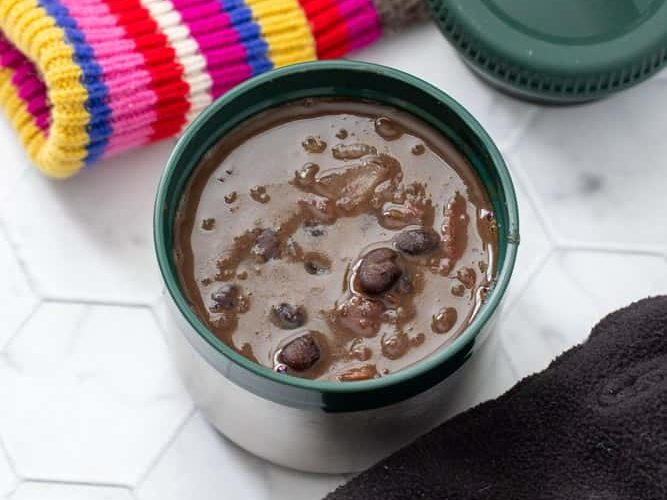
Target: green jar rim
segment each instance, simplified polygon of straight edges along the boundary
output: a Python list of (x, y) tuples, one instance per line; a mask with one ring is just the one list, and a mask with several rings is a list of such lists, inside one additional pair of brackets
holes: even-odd
[[(479, 123), (455, 100), (439, 89), (414, 76), (392, 68), (369, 63), (338, 60), (302, 63), (281, 68), (250, 79), (223, 95), (201, 113), (182, 135), (169, 158), (157, 190), (154, 214), (154, 241), (158, 263), (167, 291), (183, 317), (204, 341), (219, 355), (225, 357), (235, 365), (265, 380), (325, 395), (345, 395), (383, 390), (407, 382), (435, 368), (463, 351), (474, 339), (497, 308), (506, 290), (514, 267), (519, 241), (519, 223), (517, 202), (511, 177), (500, 152)], [(179, 286), (179, 280), (172, 265), (172, 242), (169, 238), (171, 231), (168, 213), (180, 200), (174, 199), (173, 188), (185, 162), (190, 164), (188, 177), (201, 157), (194, 159), (185, 157), (192, 141), (207, 134), (206, 127), (221, 110), (248, 92), (269, 84), (276, 84), (291, 76), (311, 75), (316, 72), (339, 73), (351, 79), (373, 75), (400, 82), (427, 94), (459, 117), (482, 143), (492, 163), (492, 168), (499, 178), (507, 216), (506, 226), (501, 237), (506, 239), (506, 250), (497, 272), (497, 279), (480, 311), (466, 330), (455, 340), (416, 364), (383, 377), (365, 381), (345, 382), (318, 381), (281, 374), (251, 361), (234, 351), (216, 337), (194, 313)], [(267, 96), (274, 106), (296, 97), (286, 89), (283, 96)], [(208, 146), (200, 148), (199, 155), (203, 154), (223, 133), (216, 137), (207, 137)], [(249, 109), (248, 116), (255, 113)], [(322, 97), (333, 95), (328, 93)]]

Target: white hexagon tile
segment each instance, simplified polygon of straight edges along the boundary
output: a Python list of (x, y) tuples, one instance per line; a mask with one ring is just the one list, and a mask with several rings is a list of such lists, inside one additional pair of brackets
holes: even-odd
[(164, 341), (153, 316), (149, 310), (137, 307), (90, 306), (47, 302), (41, 306), (7, 348), (6, 358), (0, 361), (0, 397), (4, 409), (0, 414), (0, 435), (20, 477), (30, 479), (128, 485), (133, 486), (149, 467), (191, 411), (191, 403), (170, 365)]
[(2, 448), (2, 444), (0, 441), (0, 499), (7, 498), (14, 490), (17, 484), (17, 478), (14, 472), (8, 457)]
[(7, 120), (2, 119), (0, 122), (0, 150), (5, 158), (11, 158), (17, 160), (9, 162), (5, 161), (0, 169), (0, 202), (11, 192), (19, 178), (28, 168), (26, 162), (25, 155), (20, 144), (16, 139), (14, 132)]
[[(521, 294), (531, 278), (541, 267), (555, 245), (551, 231), (547, 230), (547, 222), (543, 213), (537, 204), (535, 195), (529, 192), (520, 176), (513, 172), (513, 179), (519, 208), (520, 230), (520, 241), (518, 254), (512, 278), (504, 303), (505, 308), (510, 307)], [(513, 171), (513, 165), (509, 163), (509, 169)]]
[(214, 431), (200, 415), (195, 414), (136, 490), (138, 500), (178, 500), (192, 498), (199, 500), (219, 500), (222, 491), (233, 492), (234, 498), (285, 500), (307, 500), (320, 498), (343, 481), (343, 477), (307, 474), (291, 471), (269, 464), (240, 449)]
[(663, 110), (655, 104), (667, 101), (667, 81), (653, 79), (637, 87), (602, 101), (571, 107), (553, 107), (540, 109), (509, 156), (513, 166), (529, 180), (538, 196), (540, 204), (551, 219), (560, 239), (576, 244), (586, 243), (613, 247), (667, 249), (667, 225), (665, 221), (665, 194), (667, 190), (667, 156), (664, 148), (667, 124)]
[[(6, 158), (0, 175), (0, 500), (169, 500), (237, 498), (252, 500), (316, 500), (344, 480), (343, 476), (321, 476), (286, 470), (253, 457), (216, 433), (193, 407), (172, 366), (160, 330), (168, 320), (152, 250), (151, 217), (155, 185), (173, 142), (167, 142), (120, 157), (64, 183), (48, 181), (30, 167), (5, 121), (0, 122), (0, 148)], [(658, 104), (667, 100), (666, 72), (637, 88), (604, 101), (571, 107), (546, 107), (520, 102), (490, 89), (471, 74), (433, 26), (423, 26), (386, 40), (358, 54), (358, 58), (399, 67), (439, 86), (470, 109), (500, 145), (515, 180), (520, 209), (522, 241), (513, 282), (494, 335), (455, 377), (447, 402), (450, 415), (502, 393), (523, 376), (545, 367), (557, 354), (585, 338), (594, 323), (613, 309), (650, 294), (667, 293), (667, 226), (664, 222), (667, 186), (667, 118)]]
[(167, 141), (109, 161), (102, 167), (93, 169), (65, 182), (47, 180), (33, 168), (20, 179), (15, 188), (0, 205), (0, 220), (5, 226), (9, 237), (38, 290), (43, 296), (55, 299), (107, 302), (126, 304), (151, 303), (161, 291), (156, 267), (154, 263), (151, 226), (154, 195), (159, 177), (173, 143)]
[(596, 322), (609, 312), (647, 296), (667, 293), (667, 266), (662, 256), (595, 251), (557, 250), (550, 257), (543, 268), (536, 274), (515, 305), (502, 319), (498, 329), (501, 340), (518, 376), (524, 376), (542, 369), (559, 353), (584, 340)]
[(132, 494), (128, 489), (103, 486), (56, 484), (34, 483), (27, 482), (22, 484), (10, 498), (10, 500), (134, 500)]
[(35, 308), (38, 299), (31, 288), (20, 265), (0, 226), (0, 348), (1, 352), (5, 344), (17, 331)]

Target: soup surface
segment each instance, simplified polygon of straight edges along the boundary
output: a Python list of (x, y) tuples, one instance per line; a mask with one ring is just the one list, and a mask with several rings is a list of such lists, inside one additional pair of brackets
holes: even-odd
[(497, 234), (495, 217), (483, 185), (464, 156), (441, 133), (406, 112), (374, 102), (333, 99), (310, 99), (290, 103), (262, 112), (237, 127), (208, 152), (192, 176), (181, 202), (175, 228), (174, 254), (181, 285), (197, 316), (227, 345), (253, 361), (277, 371), (312, 379), (351, 381), (380, 377), (416, 363), (456, 339), (477, 314), (494, 277)]

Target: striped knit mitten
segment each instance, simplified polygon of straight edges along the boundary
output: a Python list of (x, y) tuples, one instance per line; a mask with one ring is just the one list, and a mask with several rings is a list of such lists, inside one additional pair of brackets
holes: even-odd
[(178, 134), (206, 105), (233, 86), (250, 77), (279, 66), (322, 58), (335, 58), (374, 42), (386, 28), (392, 30), (426, 14), (422, 0), (0, 0), (0, 104), (17, 132), (32, 161), (47, 175), (65, 178), (100, 160), (125, 150)]

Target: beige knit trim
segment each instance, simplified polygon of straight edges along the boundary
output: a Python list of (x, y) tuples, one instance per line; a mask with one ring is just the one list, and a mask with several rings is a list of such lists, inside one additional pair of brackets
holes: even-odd
[(404, 28), (413, 23), (430, 19), (430, 11), (425, 0), (373, 0), (381, 20), (383, 28), (387, 31), (396, 31)]

